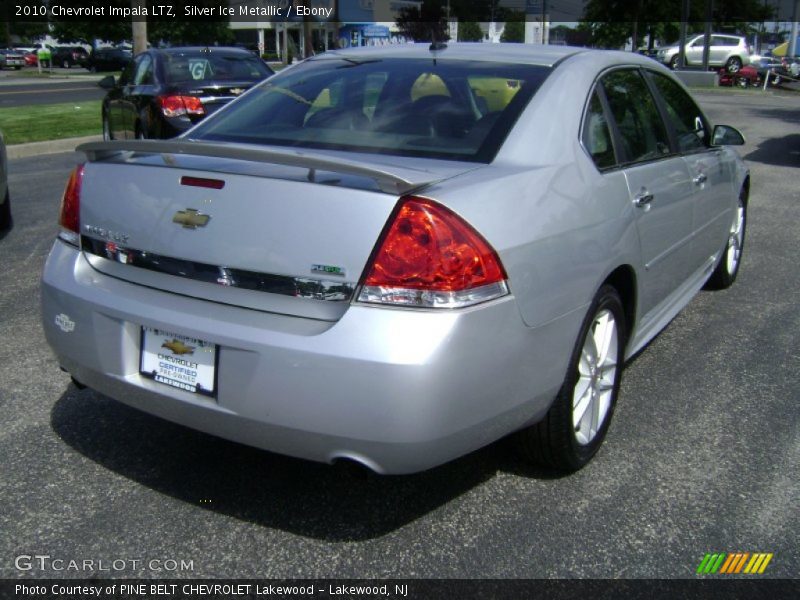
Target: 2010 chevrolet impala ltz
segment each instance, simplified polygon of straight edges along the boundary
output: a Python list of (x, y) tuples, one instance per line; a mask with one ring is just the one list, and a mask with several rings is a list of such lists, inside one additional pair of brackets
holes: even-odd
[(46, 337), (61, 365), (78, 383), (151, 414), (238, 442), (317, 461), (353, 460), (381, 473), (409, 473), (433, 467), (513, 433), (526, 457), (562, 471), (576, 470), (593, 458), (608, 430), (625, 361), (652, 339), (703, 286), (728, 287), (737, 275), (744, 239), (750, 174), (731, 145), (745, 143), (738, 130), (711, 123), (672, 73), (654, 61), (627, 53), (563, 47), (440, 43), (334, 51), (304, 61), (263, 82), (174, 141), (103, 141), (80, 146), (88, 161), (73, 171), (63, 196), (59, 234), (44, 269), (42, 310)]

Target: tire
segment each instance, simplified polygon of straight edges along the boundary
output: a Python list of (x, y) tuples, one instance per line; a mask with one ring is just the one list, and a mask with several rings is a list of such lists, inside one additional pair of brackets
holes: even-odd
[(677, 70), (679, 60), (679, 56), (677, 54), (671, 58), (669, 62), (669, 68), (673, 70)]
[(741, 70), (742, 66), (742, 60), (738, 57), (730, 57), (726, 63), (725, 67), (728, 73), (737, 73)]
[(138, 124), (137, 123), (135, 136), (137, 140), (144, 140), (148, 138), (143, 130), (143, 129), (141, 124), (142, 123)]
[(97, 67), (94, 65), (90, 65), (88, 68), (89, 72), (94, 73), (98, 72), (97, 71)]
[(107, 114), (103, 114), (102, 118), (102, 122), (103, 140), (106, 141), (112, 141), (114, 138), (110, 128), (110, 123)]
[(9, 229), (12, 224), (12, 220), (10, 204), (10, 198), (8, 190), (5, 195), (5, 199), (2, 205), (0, 205), (0, 231), (4, 231), (7, 229)]
[(738, 86), (746, 89), (749, 88), (751, 83), (750, 80), (744, 77), (740, 77), (737, 81)]
[[(552, 406), (542, 421), (516, 434), (518, 447), (524, 457), (542, 466), (565, 472), (574, 472), (586, 465), (598, 451), (608, 430), (619, 390), (623, 365), (627, 328), (621, 298), (613, 286), (603, 285), (595, 297), (581, 326), (579, 335), (570, 360), (564, 383)], [(606, 346), (598, 354), (597, 338), (602, 338), (601, 346)]]
[(70, 64), (68, 60), (64, 60), (63, 62), (62, 60), (62, 67), (66, 69), (68, 69), (70, 68)]
[(718, 264), (706, 284), (706, 289), (725, 289), (731, 286), (735, 281), (739, 271), (745, 239), (747, 215), (747, 193), (744, 188), (739, 195), (737, 207), (724, 250)]

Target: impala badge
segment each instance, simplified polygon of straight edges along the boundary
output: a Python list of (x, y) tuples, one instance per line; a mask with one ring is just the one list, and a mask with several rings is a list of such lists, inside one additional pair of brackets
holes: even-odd
[(182, 225), (184, 228), (193, 229), (206, 226), (211, 217), (194, 209), (185, 209), (187, 210), (178, 211), (173, 217), (172, 222)]

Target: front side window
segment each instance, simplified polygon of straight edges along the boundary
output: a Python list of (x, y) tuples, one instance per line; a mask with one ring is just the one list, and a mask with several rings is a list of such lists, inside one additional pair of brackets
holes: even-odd
[(134, 85), (148, 85), (153, 83), (152, 70), (152, 59), (150, 55), (144, 54), (137, 62), (136, 70), (134, 78)]
[(653, 97), (639, 70), (616, 70), (603, 77), (602, 82), (612, 116), (619, 132), (622, 145), (623, 160), (627, 162), (639, 162), (653, 160), (671, 154), (670, 145), (666, 130)]
[(701, 111), (689, 95), (675, 82), (664, 75), (656, 73), (651, 73), (652, 79), (664, 102), (669, 121), (676, 134), (680, 152), (691, 152), (706, 149), (708, 142), (709, 128)]
[(193, 139), (365, 152), (483, 162), (491, 161), (521, 112), (550, 71), (549, 67), (474, 61), (391, 58), (356, 60), (326, 57), (308, 61), (272, 78), (211, 120), (200, 124), (193, 132)]

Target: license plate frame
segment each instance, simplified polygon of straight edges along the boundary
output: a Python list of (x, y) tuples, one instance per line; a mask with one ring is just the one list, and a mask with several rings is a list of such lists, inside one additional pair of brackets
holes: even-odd
[(139, 372), (141, 376), (148, 378), (162, 385), (215, 399), (217, 394), (219, 351), (218, 345), (203, 340), (153, 327), (141, 326), (140, 332)]

